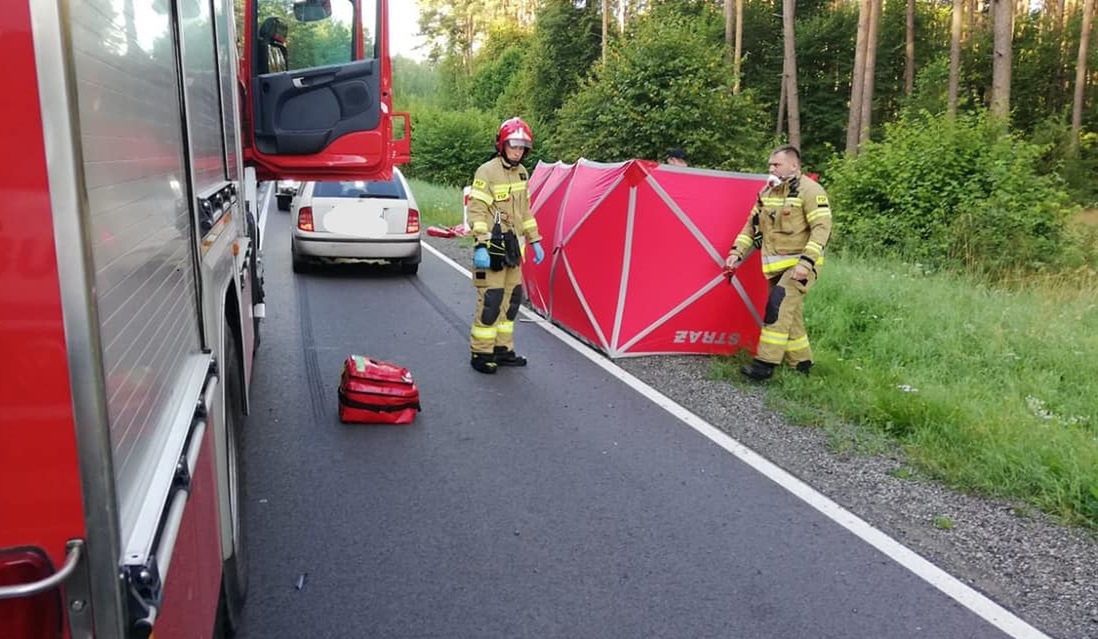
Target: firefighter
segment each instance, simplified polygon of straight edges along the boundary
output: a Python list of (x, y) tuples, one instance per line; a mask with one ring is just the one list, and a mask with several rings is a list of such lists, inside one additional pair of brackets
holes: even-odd
[(516, 117), (504, 121), (499, 128), (496, 140), (496, 155), (477, 169), (469, 195), (468, 218), (472, 234), (475, 238), (473, 282), (478, 295), (471, 330), (471, 367), (482, 373), (494, 374), (500, 366), (526, 366), (527, 360), (514, 352), (513, 326), (522, 301), (521, 260), (525, 251), (518, 236), (523, 237), (533, 250), (533, 260), (537, 265), (545, 258), (536, 221), (530, 214), (527, 186), (528, 172), (521, 163), (534, 144), (532, 130), (522, 119)]
[(793, 146), (783, 146), (774, 151), (769, 158), (769, 176), (767, 185), (761, 190), (747, 222), (736, 238), (726, 261), (726, 271), (730, 277), (754, 249), (761, 249), (763, 272), (769, 282), (769, 293), (759, 342), (754, 360), (742, 368), (743, 375), (761, 382), (771, 377), (776, 367), (784, 362), (807, 375), (813, 364), (812, 354), (803, 319), (803, 302), (808, 291), (816, 280), (832, 227), (831, 210), (827, 194), (819, 184), (801, 173), (800, 152)]

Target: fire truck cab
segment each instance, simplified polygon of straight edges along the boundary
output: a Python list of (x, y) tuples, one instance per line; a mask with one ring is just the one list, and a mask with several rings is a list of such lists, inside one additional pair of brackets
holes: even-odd
[[(235, 626), (247, 589), (245, 462), (241, 454), (253, 360), (263, 314), (261, 231), (276, 179), (380, 179), (410, 156), (410, 120), (392, 111), (387, 0), (170, 0), (143, 3), (132, 0), (16, 0), (0, 11), (9, 82), (0, 129), (0, 553), (0, 638), (213, 637)], [(261, 436), (266, 424), (252, 419), (246, 436)]]

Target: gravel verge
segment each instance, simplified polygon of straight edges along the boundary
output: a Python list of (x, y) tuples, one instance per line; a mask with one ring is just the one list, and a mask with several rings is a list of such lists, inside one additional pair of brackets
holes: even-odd
[[(909, 472), (901, 450), (869, 455), (837, 451), (823, 430), (793, 425), (765, 406), (764, 388), (742, 388), (711, 378), (710, 358), (695, 356), (657, 356), (619, 360), (615, 362), (622, 368), (776, 464), (884, 532), (1049, 635), (1061, 639), (1098, 638), (1098, 536), (1080, 528), (1064, 527), (1048, 516), (1022, 504), (961, 493)], [(471, 265), (472, 251), (457, 240), (428, 237), (425, 241), (466, 268)]]

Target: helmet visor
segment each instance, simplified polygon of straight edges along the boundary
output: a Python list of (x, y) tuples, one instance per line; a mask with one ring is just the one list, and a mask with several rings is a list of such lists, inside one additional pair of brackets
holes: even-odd
[(517, 149), (522, 148), (532, 148), (530, 141), (526, 139), (518, 137), (514, 137), (506, 140), (505, 144), (507, 148)]

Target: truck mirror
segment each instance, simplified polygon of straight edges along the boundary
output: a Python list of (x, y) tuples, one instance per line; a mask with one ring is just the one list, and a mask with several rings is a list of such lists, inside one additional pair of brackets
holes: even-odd
[(295, 18), (300, 22), (312, 22), (322, 20), (330, 17), (332, 13), (331, 4), (330, 0), (301, 0), (293, 3), (293, 10)]

